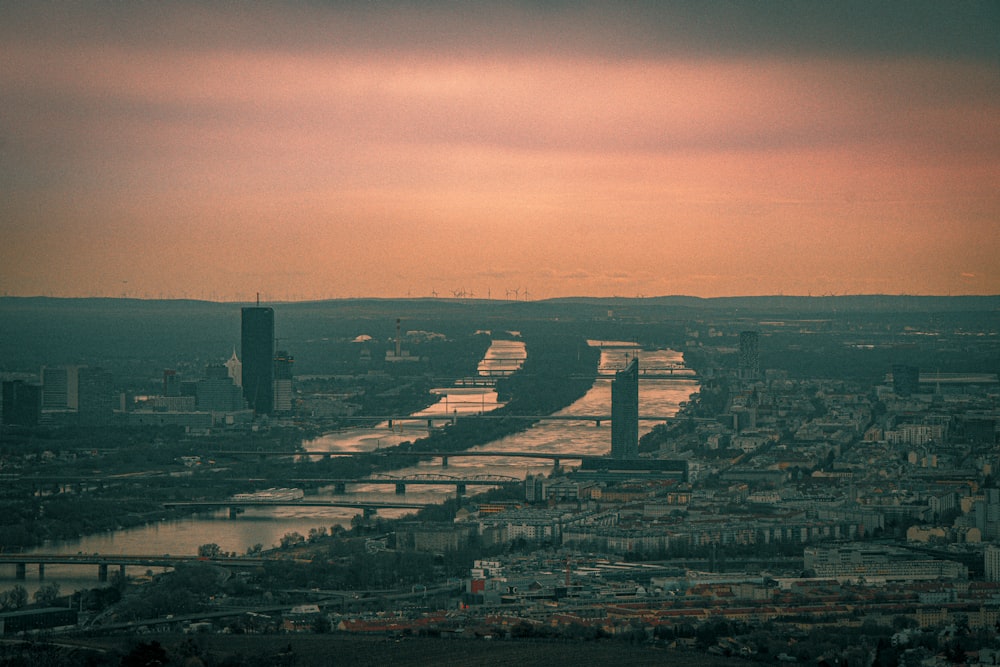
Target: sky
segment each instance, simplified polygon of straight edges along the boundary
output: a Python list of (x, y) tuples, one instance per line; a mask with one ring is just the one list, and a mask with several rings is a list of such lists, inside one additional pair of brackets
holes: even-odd
[(0, 2), (0, 295), (111, 296), (275, 301), (359, 297), (538, 299), (567, 296), (918, 294), (1000, 294), (1000, 3), (827, 1), (691, 2), (179, 2)]

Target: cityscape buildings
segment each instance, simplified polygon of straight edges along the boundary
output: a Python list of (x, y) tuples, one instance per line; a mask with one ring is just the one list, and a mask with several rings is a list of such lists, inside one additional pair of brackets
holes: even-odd
[(163, 373), (163, 380), (162, 395), (166, 397), (176, 397), (181, 395), (181, 384), (180, 377), (175, 369), (165, 369)]
[(228, 373), (226, 366), (222, 364), (211, 364), (205, 368), (205, 377), (195, 382), (196, 406), (200, 411), (219, 412), (234, 412), (242, 409), (243, 405), (242, 393)]
[[(953, 628), (968, 628), (968, 650), (996, 644), (1000, 617), (1000, 491), (997, 487), (1000, 381), (992, 370), (995, 356), (961, 356), (941, 373), (896, 372), (899, 362), (936, 367), (930, 356), (955, 355), (952, 336), (919, 340), (927, 360), (882, 324), (802, 333), (803, 321), (758, 322), (770, 352), (762, 370), (754, 360), (757, 334), (746, 321), (685, 322), (684, 362), (698, 373), (653, 383), (655, 342), (648, 345), (642, 374), (631, 352), (612, 380), (592, 382), (585, 425), (550, 424), (565, 452), (591, 452), (578, 466), (489, 463), (490, 469), (525, 476), (524, 487), (507, 482), (488, 496), (464, 487), (466, 471), (423, 475), (420, 484), (447, 483), (458, 495), (453, 516), (432, 513), (396, 523), (365, 507), (349, 520), (338, 517), (336, 542), (318, 529), (263, 539), (264, 558), (331, 558), (320, 587), (387, 585), (407, 596), (421, 585), (432, 591), (418, 613), (407, 602), (378, 604), (393, 632), (418, 632), (437, 609), (459, 610), (460, 616), (436, 615), (440, 636), (457, 636), (474, 625), (479, 636), (506, 636), (491, 621), (501, 602), (511, 610), (511, 627), (578, 638), (581, 628), (685, 646), (718, 655), (793, 652), (800, 665), (833, 654), (843, 664), (872, 664), (871, 655), (844, 662), (850, 648), (833, 651), (825, 639), (842, 626), (846, 641), (857, 642), (857, 632), (869, 632), (869, 646), (918, 640), (943, 656), (956, 642)], [(260, 487), (286, 482), (266, 477), (285, 464), (259, 461), (297, 425), (316, 431), (338, 426), (338, 417), (412, 411), (404, 386), (426, 373), (358, 357), (351, 330), (341, 333), (330, 374), (309, 375), (316, 349), (303, 351), (297, 361), (283, 349), (265, 357), (271, 376), (271, 417), (255, 420), (232, 376), (240, 357), (217, 355), (217, 336), (200, 355), (156, 357), (131, 376), (113, 356), (80, 359), (96, 365), (74, 367), (77, 409), (48, 410), (37, 433), (20, 425), (43, 359), (3, 377), (4, 467), (7, 494), (40, 506), (43, 520), (56, 522), (77, 499), (133, 502), (172, 501), (183, 492), (212, 502), (219, 497), (277, 499)], [(386, 632), (363, 607), (372, 603), (355, 598), (326, 613), (329, 625), (351, 632)], [(386, 456), (371, 457), (373, 471), (386, 471), (385, 486), (370, 497), (419, 504), (423, 488), (390, 478), (398, 468), (385, 444)], [(113, 480), (105, 488), (67, 484), (32, 492), (26, 482), (89, 470)], [(250, 552), (243, 527), (210, 525), (202, 541)], [(427, 427), (434, 447), (451, 433), (489, 438), (495, 421), (467, 419), (460, 429)], [(115, 448), (71, 447), (49, 436), (64, 424), (72, 436), (121, 441)], [(53, 405), (68, 404), (68, 368), (52, 368), (46, 373)], [(302, 462), (301, 482), (337, 474), (331, 460)], [(678, 405), (677, 417), (639, 432), (640, 399), (644, 421), (667, 405)], [(466, 369), (479, 357), (479, 347), (447, 344), (424, 359), (464, 352)], [(205, 632), (247, 630), (242, 618), (199, 623)], [(256, 333), (254, 311), (243, 318), (249, 332), (274, 342), (273, 314)], [(131, 434), (104, 427), (77, 429), (76, 424), (96, 424), (103, 413), (119, 425), (143, 427)], [(261, 590), (285, 585), (246, 574), (249, 604)], [(347, 544), (367, 567), (332, 560)], [(948, 667), (924, 653), (897, 664)], [(978, 334), (968, 345), (995, 353), (997, 341)], [(175, 540), (168, 553), (192, 553), (202, 545)], [(36, 535), (11, 522), (7, 533), (27, 541)], [(802, 632), (822, 633), (823, 642), (806, 650)], [(596, 425), (612, 413), (611, 444)], [(230, 445), (250, 439), (253, 451), (240, 452)], [(527, 444), (505, 454), (545, 452)], [(295, 510), (320, 522), (329, 520), (304, 507)], [(478, 558), (459, 587), (458, 570), (472, 562)], [(216, 617), (222, 605), (205, 604), (204, 612)], [(599, 356), (591, 354), (593, 373), (600, 375)], [(845, 372), (845, 358), (863, 372)], [(303, 382), (292, 386), (293, 368)], [(288, 624), (288, 632), (312, 627)]]

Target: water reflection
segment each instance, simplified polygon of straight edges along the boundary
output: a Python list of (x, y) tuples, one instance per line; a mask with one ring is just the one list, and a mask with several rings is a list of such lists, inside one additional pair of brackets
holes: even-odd
[[(229, 518), (226, 510), (63, 542), (49, 543), (34, 552), (195, 554), (200, 544), (217, 543), (225, 551), (243, 553), (252, 545), (275, 546), (289, 531), (307, 535), (310, 529), (349, 525), (358, 510), (347, 508), (282, 507), (249, 509), (234, 520)], [(600, 456), (610, 452), (610, 424), (582, 421), (542, 421), (525, 431), (474, 448), (480, 451), (576, 452)], [(466, 479), (480, 475), (503, 475), (521, 478), (552, 472), (552, 461), (512, 457), (451, 457), (447, 469), (438, 458), (392, 473), (401, 476), (438, 472)], [(305, 444), (310, 451), (369, 451), (426, 436), (426, 420), (378, 424), (375, 428), (354, 428), (328, 434)], [(640, 414), (671, 417), (698, 387), (696, 380), (671, 374), (669, 370), (650, 370), (640, 378)], [(455, 486), (410, 485), (403, 496), (397, 495), (393, 486), (362, 484), (349, 487), (346, 494), (336, 495), (332, 487), (321, 488), (316, 498), (335, 500), (398, 500), (417, 503), (436, 503), (455, 495)], [(433, 419), (489, 412), (501, 405), (492, 386), (440, 388), (441, 400), (417, 415)], [(641, 368), (666, 369), (684, 365), (682, 355), (674, 350), (642, 350), (627, 342), (591, 341), (601, 347), (600, 374), (610, 374), (624, 367), (630, 357), (638, 354)], [(512, 372), (525, 360), (525, 347), (521, 341), (495, 341), (479, 366), (480, 377)], [(610, 415), (610, 378), (601, 377), (583, 397), (557, 414), (564, 415)], [(96, 567), (46, 566), (46, 581), (57, 581), (64, 592), (97, 586)], [(15, 584), (13, 566), (0, 568), (0, 591)], [(29, 568), (28, 580), (23, 582), (32, 594), (39, 584), (33, 568)], [(405, 515), (407, 510), (381, 510), (380, 516), (395, 518)], [(640, 420), (640, 436), (652, 428), (656, 422)], [(467, 490), (471, 495), (484, 487), (470, 486)], [(562, 460), (563, 467), (575, 462)], [(129, 571), (131, 576), (144, 573)]]

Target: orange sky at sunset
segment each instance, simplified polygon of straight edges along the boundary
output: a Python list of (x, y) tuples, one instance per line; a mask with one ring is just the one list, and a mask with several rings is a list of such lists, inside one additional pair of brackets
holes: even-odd
[(0, 8), (0, 237), (0, 293), (13, 295), (173, 297), (288, 300), (372, 296), (448, 296), (459, 289), (503, 299), (508, 289), (528, 287), (532, 299), (575, 295), (1000, 294), (1000, 10), (996, 3), (640, 3), (612, 6), (596, 3), (168, 3), (136, 6), (89, 3)]

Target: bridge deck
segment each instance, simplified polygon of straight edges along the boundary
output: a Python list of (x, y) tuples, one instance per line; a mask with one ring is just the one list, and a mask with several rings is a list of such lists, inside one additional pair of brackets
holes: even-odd
[(531, 458), (557, 460), (577, 460), (599, 456), (599, 454), (574, 452), (550, 453), (515, 451), (471, 451), (467, 450), (451, 452), (429, 451), (401, 451), (392, 449), (363, 452), (352, 451), (348, 452), (310, 450), (295, 452), (283, 452), (243, 450), (229, 450), (213, 452), (213, 456), (327, 456), (335, 457), (354, 456), (361, 454), (372, 454), (382, 456), (453, 457), (500, 457)]
[(456, 478), (451, 479), (389, 478), (304, 478), (289, 480), (290, 482), (312, 484), (382, 484), (387, 485), (394, 484), (417, 485), (435, 485), (494, 486), (499, 486), (523, 483), (523, 480), (516, 479), (490, 480), (473, 479), (467, 480)]
[(429, 503), (421, 503), (350, 501), (310, 501), (306, 500), (290, 501), (263, 501), (241, 500), (221, 500), (217, 501), (175, 501), (162, 503), (164, 507), (213, 507), (217, 508), (230, 507), (309, 507), (332, 508), (374, 509), (423, 509), (433, 505)]
[(34, 553), (36, 554), (0, 554), (0, 564), (57, 564), (80, 565), (116, 565), (159, 566), (166, 567), (182, 564), (205, 562), (224, 565), (253, 567), (263, 565), (269, 559), (238, 556), (230, 558), (210, 558), (194, 556), (172, 556), (168, 554), (156, 555), (130, 554), (55, 554)]
[[(581, 415), (569, 414), (497, 414), (493, 412), (481, 413), (450, 413), (442, 412), (417, 415), (376, 415), (340, 417), (339, 419), (345, 421), (441, 421), (455, 418), (470, 419), (510, 419), (548, 421), (612, 421), (612, 414), (585, 414)], [(661, 421), (665, 422), (676, 420), (676, 415), (658, 415), (640, 414), (637, 418), (641, 421)]]

